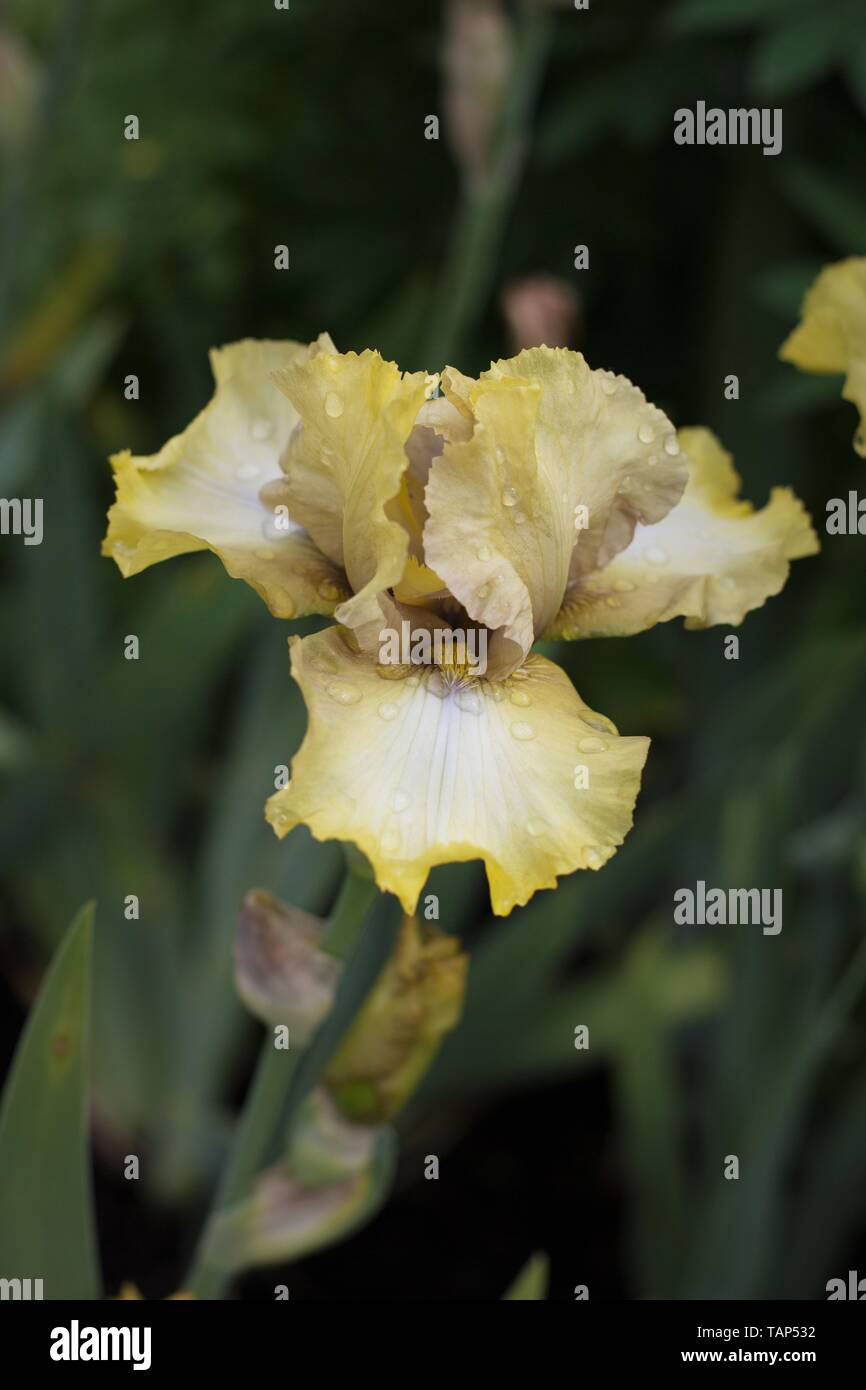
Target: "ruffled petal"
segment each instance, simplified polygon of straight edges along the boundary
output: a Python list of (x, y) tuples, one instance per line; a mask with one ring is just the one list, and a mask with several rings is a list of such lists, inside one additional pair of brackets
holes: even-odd
[(569, 580), (606, 562), (627, 545), (639, 521), (657, 521), (680, 499), (687, 470), (669, 420), (624, 379), (590, 369), (579, 353), (538, 347), (496, 364), (476, 384), (449, 371), (442, 379), (456, 404), (472, 411), (476, 426), (469, 440), (446, 443), (442, 456), (432, 461), (426, 499), (429, 518), (424, 535), (426, 560), (475, 620), (497, 630), (511, 652), (491, 658), (496, 669), (508, 658), (514, 667), (560, 612)]
[(854, 448), (866, 458), (866, 257), (847, 259), (825, 268), (819, 275), (805, 297), (799, 326), (790, 334), (780, 350), (780, 357), (807, 371), (817, 373), (845, 373), (843, 397), (855, 404), (860, 414), (860, 427), (855, 437)]
[(213, 351), (210, 358), (216, 386), (212, 400), (183, 433), (173, 438), (154, 456), (135, 457), (127, 450), (112, 457), (117, 493), (102, 551), (113, 558), (126, 578), (174, 555), (209, 549), (219, 556), (229, 574), (250, 583), (278, 618), (313, 613), (329, 614), (348, 591), (341, 568), (325, 557), (292, 517), (274, 511), (267, 499), (267, 484), (282, 476), (278, 461), (298, 416), (270, 379), (274, 369), (307, 357), (310, 349), (300, 343), (245, 340)]
[(273, 378), (297, 411), (303, 427), (293, 435), (283, 460), (285, 494), (291, 516), (297, 517), (325, 554), (346, 572), (354, 594), (336, 612), (340, 622), (374, 637), (380, 618), (376, 595), (398, 583), (406, 566), (410, 534), (401, 516), (400, 497), (403, 476), (410, 463), (405, 447), (425, 398), (427, 379), (424, 373), (402, 374), (397, 366), (369, 350), (359, 354), (321, 353), (306, 360), (296, 359)]
[(633, 634), (680, 615), (691, 629), (719, 624), (734, 625), (784, 587), (792, 560), (816, 553), (820, 547), (803, 505), (788, 488), (773, 488), (769, 503), (759, 512), (747, 501), (737, 499), (741, 484), (730, 457), (709, 429), (697, 428), (682, 430), (678, 438), (689, 463), (689, 482), (682, 501), (661, 521), (651, 526), (638, 525), (630, 546), (596, 574), (585, 577), (571, 592), (549, 635), (566, 638)]
[(337, 628), (291, 642), (293, 672), (303, 692), (310, 717), (306, 737), (293, 763), (291, 785), (269, 798), (265, 814), (280, 837), (303, 821), (317, 838), (353, 841), (369, 858), (381, 889), (395, 893), (407, 913), (413, 912), (429, 871), (435, 864), (479, 858), (485, 862), (494, 912), (503, 915), (575, 868), (598, 868), (614, 854), (630, 827), (649, 740), (639, 737), (619, 737), (612, 723), (586, 707), (560, 668), (534, 653), (509, 681), (447, 685), (436, 671), (384, 680), (367, 655), (350, 650)]

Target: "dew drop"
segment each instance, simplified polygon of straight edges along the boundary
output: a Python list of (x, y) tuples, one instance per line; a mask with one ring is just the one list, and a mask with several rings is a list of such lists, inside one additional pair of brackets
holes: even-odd
[(361, 693), (357, 688), (348, 682), (332, 681), (326, 688), (328, 695), (338, 703), (344, 705), (356, 704), (361, 698)]
[(676, 457), (680, 452), (680, 446), (675, 434), (671, 434), (664, 440), (664, 449), (667, 454), (672, 457)]
[(513, 487), (504, 487), (502, 494), (502, 502), (505, 507), (514, 507), (518, 501), (518, 495), (516, 491)]
[(410, 805), (410, 798), (408, 794), (401, 789), (396, 789), (392, 795), (390, 801), (391, 808), (395, 813), (399, 813), (405, 810)]
[(612, 609), (617, 609), (621, 607), (620, 601), (616, 598), (610, 595), (606, 600), (606, 606)]
[(467, 713), (475, 715), (479, 714), (481, 710), (481, 703), (478, 694), (471, 690), (463, 690), (458, 692), (455, 701), (458, 708)]
[(594, 867), (599, 865), (601, 862), (601, 855), (594, 849), (588, 849), (586, 852), (586, 860), (587, 864)]
[(516, 722), (511, 725), (511, 732), (513, 737), (520, 741), (528, 741), (535, 737), (535, 729), (531, 724), (524, 722)]
[(384, 702), (378, 706), (378, 714), (384, 721), (389, 722), (393, 721), (397, 716), (399, 712), (398, 705), (392, 702)]
[(642, 423), (638, 430), (638, 438), (642, 443), (649, 444), (653, 442), (655, 435), (652, 427), (647, 423)]
[(613, 584), (614, 590), (619, 593), (625, 593), (632, 592), (635, 588), (634, 584), (629, 581), (622, 579), (616, 579)]
[(335, 392), (331, 391), (326, 394), (324, 404), (324, 408), (326, 413), (330, 418), (335, 419), (339, 418), (343, 413), (344, 407), (341, 397)]
[(514, 521), (516, 525), (524, 524), (527, 520), (527, 514), (521, 510), (514, 515)]
[(483, 562), (488, 562), (492, 557), (492, 552), (488, 546), (484, 545), (477, 550), (477, 558)]
[(592, 729), (605, 733), (611, 733), (615, 734), (615, 727), (601, 716), (595, 715), (587, 712), (580, 717), (583, 724)]
[(521, 689), (511, 690), (510, 696), (510, 700), (512, 704), (523, 707), (528, 707), (531, 703), (531, 698), (527, 692)]
[(538, 837), (543, 834), (546, 828), (546, 822), (540, 819), (529, 819), (526, 824), (526, 830), (529, 835), (534, 838)]
[(490, 594), (490, 585), (484, 585), (476, 591), (476, 598), (481, 601), (485, 600)]
[(250, 429), (250, 433), (253, 440), (260, 442), (264, 441), (270, 438), (273, 432), (273, 425), (268, 419), (261, 417), (253, 421)]
[(580, 739), (577, 745), (580, 751), (589, 753), (596, 752), (602, 752), (606, 750), (608, 745), (604, 740), (594, 737)]
[(658, 565), (662, 565), (666, 564), (668, 560), (668, 556), (666, 552), (660, 548), (656, 547), (652, 547), (646, 551), (646, 558), (651, 564)]
[(271, 602), (280, 606), (281, 611), (278, 615), (284, 618), (291, 618), (295, 613), (295, 603), (293, 599), (286, 589), (280, 588), (275, 588), (271, 590)]
[(601, 376), (601, 389), (606, 395), (611, 396), (617, 391), (617, 384), (615, 380), (612, 376)]
[(335, 601), (339, 599), (341, 592), (339, 587), (333, 580), (326, 580), (318, 585), (317, 591), (320, 597), (328, 601)]

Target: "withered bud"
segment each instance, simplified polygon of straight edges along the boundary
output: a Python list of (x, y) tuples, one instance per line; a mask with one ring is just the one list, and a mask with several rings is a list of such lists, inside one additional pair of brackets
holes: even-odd
[(513, 351), (542, 345), (552, 348), (573, 346), (578, 322), (580, 300), (577, 291), (565, 281), (550, 275), (539, 274), (509, 281), (501, 292), (500, 303)]
[(451, 0), (447, 10), (443, 56), (444, 114), (449, 140), (465, 180), (470, 184), (480, 183), (488, 172), (493, 143), (502, 110), (507, 83), (512, 64), (512, 31), (500, 0)]
[(252, 1013), (267, 1024), (287, 1024), (294, 1042), (304, 1044), (331, 1008), (342, 969), (341, 961), (320, 949), (324, 926), (321, 919), (283, 902), (264, 890), (252, 890), (246, 896), (239, 917), (235, 943), (235, 978), (239, 994)]

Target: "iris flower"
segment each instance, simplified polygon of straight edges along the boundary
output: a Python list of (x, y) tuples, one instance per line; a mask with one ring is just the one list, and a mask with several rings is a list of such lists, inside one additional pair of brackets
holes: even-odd
[[(103, 549), (128, 576), (172, 555), (210, 548), (230, 573), (252, 584), (275, 616), (333, 615), (336, 625), (290, 643), (292, 670), (308, 706), (308, 728), (288, 785), (269, 799), (265, 814), (279, 837), (304, 822), (316, 838), (354, 842), (368, 856), (379, 884), (413, 913), (431, 866), (449, 861), (484, 860), (494, 912), (504, 914), (577, 868), (598, 869), (615, 853), (630, 828), (649, 740), (620, 734), (609, 719), (586, 705), (560, 667), (532, 649), (537, 639), (629, 635), (681, 615), (689, 628), (735, 624), (784, 586), (792, 559), (816, 552), (817, 541), (800, 501), (781, 487), (760, 512), (738, 497), (740, 483), (729, 456), (704, 428), (680, 432), (627, 379), (589, 367), (578, 352), (537, 348), (495, 363), (475, 381), (448, 367), (439, 377), (405, 373), (375, 352), (339, 354), (326, 335), (313, 344), (244, 341), (212, 353), (215, 396), (190, 426), (153, 457), (114, 456), (117, 492)], [(465, 663), (387, 665), (380, 659), (382, 634), (409, 620), (412, 632), (442, 628), (486, 634), (489, 658), (485, 672)]]
[(844, 374), (843, 398), (853, 403), (859, 411), (860, 424), (854, 439), (854, 449), (866, 458), (866, 257), (851, 257), (823, 269), (807, 293), (803, 305), (800, 324), (789, 336), (779, 352), (782, 358), (809, 372)]

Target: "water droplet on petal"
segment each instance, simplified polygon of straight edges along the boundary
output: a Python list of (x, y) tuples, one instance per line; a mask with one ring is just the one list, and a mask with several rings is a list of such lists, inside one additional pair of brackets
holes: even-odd
[(620, 601), (612, 596), (606, 598), (606, 606), (612, 609), (617, 609), (621, 607)]
[(410, 804), (410, 798), (408, 794), (401, 789), (396, 789), (392, 795), (390, 801), (391, 808), (395, 813), (399, 813), (405, 810)]
[(617, 391), (617, 384), (614, 377), (607, 375), (601, 377), (600, 382), (602, 391), (608, 396), (612, 396)]
[(479, 601), (483, 601), (490, 595), (490, 586), (485, 584), (478, 589), (476, 593), (476, 597)]
[(348, 682), (338, 681), (332, 681), (326, 688), (328, 695), (338, 703), (344, 705), (356, 704), (361, 698), (361, 692), (355, 686)]
[(588, 849), (586, 852), (586, 860), (587, 864), (593, 867), (598, 866), (601, 862), (601, 855), (594, 849)]
[(502, 494), (502, 502), (505, 507), (514, 507), (518, 501), (518, 495), (516, 491), (513, 487), (504, 487)]
[(339, 418), (343, 414), (344, 406), (341, 397), (335, 392), (331, 391), (326, 394), (324, 402), (324, 408), (326, 413), (330, 418), (335, 419)]
[(333, 580), (324, 580), (318, 587), (317, 593), (327, 601), (336, 601), (340, 598), (341, 590)]
[(579, 740), (578, 745), (579, 750), (583, 752), (602, 752), (606, 750), (608, 745), (605, 741), (599, 738), (590, 737)]
[(671, 434), (664, 440), (664, 447), (665, 451), (669, 456), (674, 457), (680, 453), (680, 446), (675, 434)]
[(615, 734), (616, 730), (611, 722), (607, 720), (602, 716), (594, 714), (590, 712), (584, 712), (580, 717), (582, 723), (588, 727), (601, 732), (606, 733)]
[(646, 552), (646, 558), (651, 564), (658, 565), (662, 565), (666, 564), (668, 560), (668, 556), (666, 552), (660, 548), (656, 547), (651, 547)]
[(286, 618), (292, 617), (295, 613), (295, 604), (293, 599), (286, 589), (278, 587), (270, 590), (270, 601), (281, 608), (280, 616)]
[(613, 584), (613, 587), (616, 592), (623, 593), (633, 592), (635, 585), (629, 581), (622, 579), (616, 579)]
[(511, 703), (518, 706), (525, 707), (531, 705), (531, 698), (527, 692), (521, 689), (511, 690), (510, 697)]
[(518, 525), (524, 524), (527, 520), (527, 514), (521, 510), (514, 514), (514, 523)]
[(481, 709), (481, 702), (477, 693), (471, 690), (462, 690), (458, 692), (455, 700), (456, 706), (465, 712), (476, 715), (480, 713)]
[(399, 708), (397, 704), (390, 702), (384, 702), (378, 706), (378, 714), (384, 721), (389, 722), (395, 719), (399, 712)]
[(637, 432), (639, 441), (646, 444), (652, 443), (655, 437), (653, 428), (647, 422), (640, 425)]
[(511, 732), (513, 737), (520, 741), (528, 741), (535, 737), (535, 729), (531, 724), (524, 722), (516, 722), (511, 725)]
[(532, 837), (538, 837), (543, 834), (546, 828), (546, 822), (541, 819), (529, 819), (526, 824), (526, 831)]
[(477, 550), (477, 557), (480, 561), (485, 562), (489, 561), (492, 557), (492, 552), (488, 546), (484, 545)]
[(253, 440), (260, 442), (267, 440), (273, 434), (273, 426), (270, 420), (260, 417), (253, 421), (250, 429), (250, 433)]

